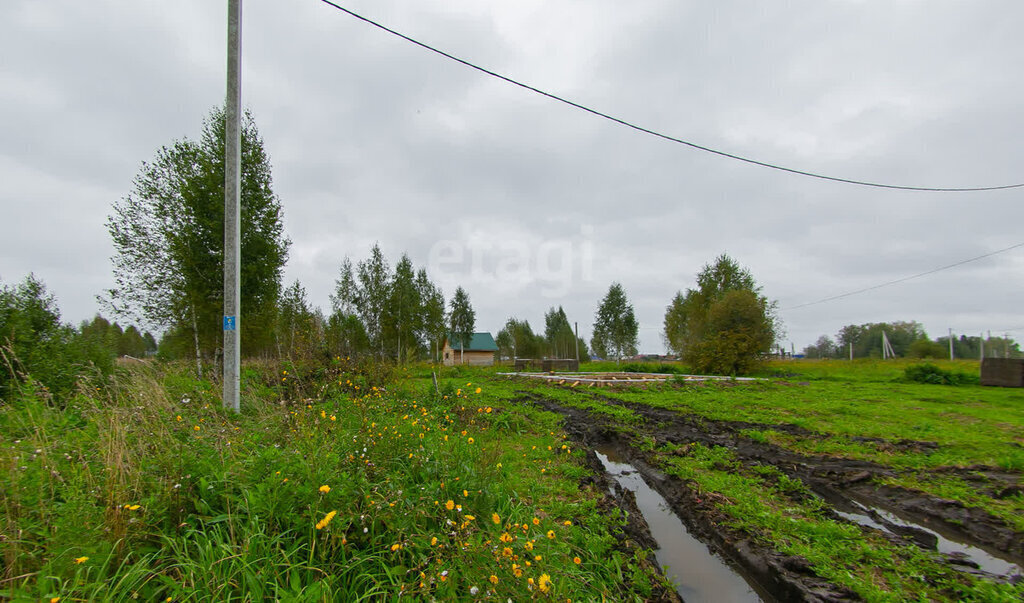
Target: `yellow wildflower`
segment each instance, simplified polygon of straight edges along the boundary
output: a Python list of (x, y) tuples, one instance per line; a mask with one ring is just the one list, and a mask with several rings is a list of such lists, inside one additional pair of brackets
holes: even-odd
[(430, 542), (431, 546), (435, 546), (437, 543), (437, 538), (433, 536)]
[(475, 442), (474, 438), (470, 437), (469, 437), (467, 441), (469, 444), (473, 444)]
[(475, 520), (475, 516), (466, 514), (468, 515), (464, 515), (464, 517), (467, 521), (471, 521)]
[(315, 526), (317, 530), (321, 530), (328, 525), (337, 513), (337, 511), (331, 511), (321, 520)]
[(454, 501), (449, 499), (445, 504), (445, 508), (450, 511), (453, 510), (453, 509), (455, 505)]
[(539, 518), (535, 517), (532, 519), (532, 523), (535, 525), (539, 525), (540, 523), (540, 522)]
[(90, 558), (87, 556), (83, 556), (74, 559), (74, 563), (77, 564), (81, 564), (87, 561)]
[(573, 562), (578, 565), (581, 564), (581, 560), (580, 557), (577, 556), (573, 558)]
[(480, 387), (477, 387), (475, 390), (475, 392), (476, 394), (480, 394), (482, 390)]
[(549, 530), (546, 535), (549, 539), (553, 539), (555, 538), (555, 534), (553, 530)]
[(491, 518), (493, 523), (497, 525), (501, 523), (501, 521), (500, 517), (497, 513), (493, 513)]
[(325, 484), (319, 487), (319, 492), (323, 494), (327, 494), (331, 490), (330, 486)]
[(463, 491), (463, 495), (464, 497), (468, 497), (468, 491), (464, 489)]
[(531, 541), (527, 541), (527, 542), (525, 545), (526, 550), (533, 550), (534, 546), (532, 539)]
[(543, 573), (538, 581), (538, 586), (541, 591), (546, 593), (550, 590), (551, 586), (551, 580), (549, 574)]
[(492, 574), (489, 578), (490, 582), (495, 585), (498, 584), (499, 580), (497, 576)]
[(396, 543), (391, 546), (391, 551), (393, 552), (398, 550), (403, 547), (402, 546), (400, 543)]

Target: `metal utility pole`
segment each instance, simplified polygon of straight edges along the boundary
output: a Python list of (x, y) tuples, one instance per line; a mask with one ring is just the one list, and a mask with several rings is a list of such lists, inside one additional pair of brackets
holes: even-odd
[(225, 211), (224, 278), (224, 308), (223, 327), (224, 335), (223, 406), (239, 412), (240, 366), (240, 163), (241, 131), (240, 127), (241, 95), (240, 58), (241, 0), (228, 0), (228, 26), (227, 91), (225, 109)]
[(985, 344), (984, 335), (982, 332), (979, 336), (980, 350), (979, 355), (979, 359), (983, 361), (984, 359), (984, 352)]

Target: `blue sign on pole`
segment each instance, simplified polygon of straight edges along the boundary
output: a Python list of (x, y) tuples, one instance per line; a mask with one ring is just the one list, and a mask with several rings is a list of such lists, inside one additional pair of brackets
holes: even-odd
[(223, 321), (223, 331), (232, 331), (236, 330), (236, 316), (224, 316)]

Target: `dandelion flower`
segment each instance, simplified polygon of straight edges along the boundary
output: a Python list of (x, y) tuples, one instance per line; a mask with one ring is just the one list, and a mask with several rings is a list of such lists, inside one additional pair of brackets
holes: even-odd
[(402, 548), (402, 546), (400, 543), (396, 543), (391, 546), (391, 551), (393, 552), (398, 550)]
[(546, 535), (548, 539), (553, 539), (555, 538), (555, 534), (553, 530), (549, 530)]
[(532, 520), (533, 525), (539, 525), (540, 523), (540, 522), (539, 518), (535, 517)]
[(430, 544), (432, 546), (436, 546), (437, 542), (437, 538), (436, 537), (432, 537)]
[(475, 520), (475, 516), (466, 514), (464, 517), (467, 521), (471, 521)]
[(538, 587), (541, 591), (546, 593), (550, 590), (551, 586), (551, 580), (549, 574), (543, 573), (538, 581)]
[(482, 390), (480, 387), (477, 387), (475, 390), (475, 392), (476, 394), (480, 394)]
[(571, 526), (572, 524), (573, 523), (569, 520), (567, 520), (563, 522), (564, 527), (565, 526)]
[(323, 485), (319, 487), (319, 492), (323, 494), (325, 494), (329, 493), (331, 489), (329, 485)]
[(331, 511), (321, 520), (315, 526), (317, 530), (321, 530), (328, 525), (337, 513), (337, 511)]
[(455, 505), (454, 501), (449, 499), (450, 500), (447, 500), (445, 504), (445, 508), (450, 511), (453, 510)]
[(533, 550), (534, 546), (532, 539), (531, 541), (527, 541), (527, 542), (525, 545), (526, 550)]
[(493, 513), (491, 518), (493, 523), (497, 525), (501, 523), (501, 521), (500, 517), (497, 513)]
[(497, 576), (492, 574), (489, 578), (490, 582), (495, 585), (498, 584), (499, 580)]
[(581, 564), (581, 560), (580, 557), (577, 556), (573, 558), (573, 560), (574, 564), (578, 565)]
[(468, 497), (468, 490), (463, 489), (463, 495), (464, 497)]
[(467, 441), (469, 444), (473, 444), (475, 442), (474, 438), (470, 437), (469, 437)]
[(83, 556), (74, 559), (74, 563), (77, 564), (81, 564), (87, 561), (90, 558), (87, 556)]

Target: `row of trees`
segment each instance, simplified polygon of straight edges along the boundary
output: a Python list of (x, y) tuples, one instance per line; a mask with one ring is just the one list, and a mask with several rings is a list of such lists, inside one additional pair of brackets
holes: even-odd
[(5, 398), (15, 387), (33, 380), (46, 392), (59, 397), (73, 390), (82, 374), (109, 375), (113, 368), (115, 357), (127, 355), (141, 357), (156, 350), (156, 343), (152, 335), (140, 332), (134, 325), (124, 329), (98, 316), (90, 322), (84, 322), (77, 328), (63, 322), (56, 301), (42, 282), (32, 274), (16, 285), (0, 284), (0, 398)]
[[(348, 356), (365, 354), (402, 360), (419, 357), (439, 346), (448, 328), (467, 337), (475, 327), (468, 297), (463, 289), (456, 291), (451, 312), (446, 314), (444, 296), (423, 269), (415, 270), (407, 254), (391, 269), (378, 245), (373, 247), (369, 258), (354, 265), (345, 257), (333, 296), (330, 316), (310, 306), (304, 288), (297, 282), (282, 290), (282, 275), (291, 242), (284, 236), (281, 202), (273, 191), (269, 160), (252, 116), (247, 113), (242, 123), (241, 218), (241, 316), (239, 322), (243, 355), (293, 355), (317, 352)], [(159, 150), (151, 163), (144, 163), (128, 195), (115, 204), (107, 225), (114, 244), (113, 271), (116, 284), (101, 300), (116, 316), (132, 318), (165, 332), (160, 348), (168, 356), (192, 355), (201, 374), (204, 361), (216, 360), (222, 347), (223, 280), (224, 112), (217, 108), (205, 119), (199, 140), (183, 139)]]
[(583, 339), (577, 337), (564, 309), (560, 305), (557, 309), (552, 307), (545, 314), (545, 329), (543, 334), (534, 332), (528, 321), (510, 317), (495, 337), (499, 359), (526, 358), (576, 358), (577, 351), (581, 360), (589, 359), (590, 353)]
[[(914, 358), (948, 358), (950, 354), (950, 337), (945, 335), (934, 340), (929, 338), (922, 325), (915, 321), (897, 321), (844, 326), (836, 335), (834, 339), (826, 335), (820, 336), (815, 343), (804, 348), (803, 353), (808, 358), (849, 358), (851, 354), (856, 358), (883, 358), (883, 334), (890, 343), (896, 356)], [(1010, 338), (971, 336), (953, 337), (953, 355), (957, 358), (980, 358), (983, 348), (986, 357), (1020, 357), (1020, 351), (1017, 343)]]
[[(392, 271), (379, 246), (374, 244), (368, 259), (359, 261), (354, 268), (348, 257), (343, 260), (334, 293), (331, 297), (333, 312), (329, 322), (338, 345), (336, 349), (349, 355), (370, 351), (379, 358), (391, 357), (400, 361), (416, 358), (442, 344), (447, 329), (444, 294), (431, 280), (423, 268), (416, 270), (407, 254), (403, 254)], [(460, 309), (452, 315), (460, 320), (469, 304), (467, 295), (460, 287), (456, 294)], [(470, 324), (468, 330), (471, 335), (474, 324)]]

